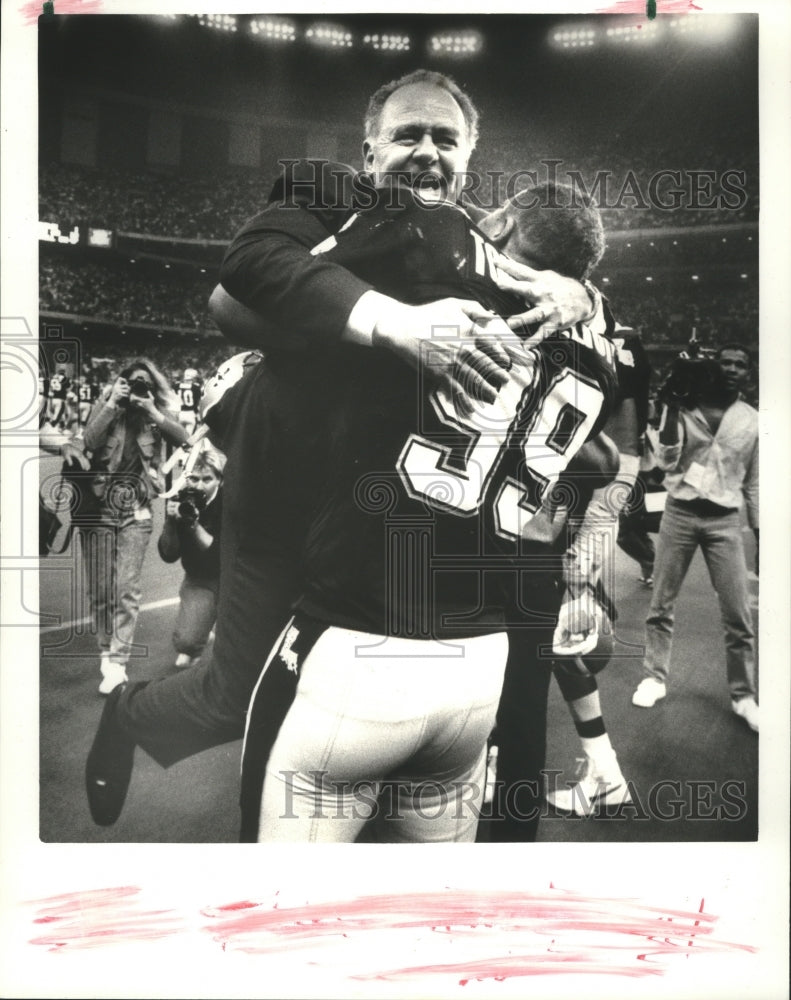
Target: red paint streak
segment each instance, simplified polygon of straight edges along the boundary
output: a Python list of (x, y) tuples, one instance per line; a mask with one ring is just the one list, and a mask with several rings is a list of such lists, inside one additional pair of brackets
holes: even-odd
[(70, 893), (34, 901), (38, 915), (33, 919), (33, 924), (46, 925), (47, 933), (33, 938), (29, 943), (48, 947), (52, 950), (95, 947), (115, 943), (127, 943), (156, 940), (177, 933), (183, 929), (183, 922), (169, 910), (143, 910), (135, 898), (141, 891), (134, 887), (119, 887)]
[[(103, 0), (54, 0), (54, 11), (56, 15), (75, 14), (98, 14), (103, 12), (104, 6)], [(31, 24), (36, 23), (38, 19), (43, 13), (43, 0), (31, 0), (20, 7), (20, 12), (26, 23)]]
[(453, 976), (461, 984), (476, 980), (568, 973), (617, 975), (635, 978), (663, 974), (667, 959), (683, 956), (756, 951), (749, 946), (717, 940), (711, 936), (717, 917), (699, 912), (653, 907), (634, 900), (594, 898), (555, 890), (528, 893), (449, 890), (439, 894), (425, 893), (376, 896), (275, 910), (266, 903), (251, 909), (247, 901), (242, 905), (246, 912), (241, 916), (235, 903), (202, 911), (211, 921), (206, 930), (225, 948), (253, 954), (274, 954), (286, 948), (332, 946), (341, 936), (355, 938), (356, 951), (365, 955), (365, 935), (388, 934), (388, 951), (395, 951), (401, 939), (407, 948), (416, 930), (436, 933), (437, 946), (446, 954), (441, 938), (466, 939), (469, 947), (489, 949), (488, 957), (471, 960), (420, 965), (353, 974), (355, 980), (398, 980), (435, 975)]
[[(462, 985), (477, 981), (564, 974), (609, 975), (634, 979), (663, 975), (673, 960), (699, 956), (757, 952), (755, 947), (716, 939), (713, 934), (718, 917), (704, 912), (704, 900), (696, 911), (656, 905), (633, 899), (593, 897), (552, 888), (535, 892), (457, 890), (379, 895), (282, 908), (276, 901), (260, 902), (244, 899), (201, 909), (202, 930), (223, 949), (258, 955), (281, 955), (301, 948), (312, 965), (320, 965), (323, 957), (337, 970), (337, 957), (326, 953), (341, 946), (348, 955), (347, 978), (358, 981), (408, 981), (445, 976)], [(171, 911), (144, 909), (136, 887), (118, 887), (70, 893), (35, 901), (35, 923), (43, 932), (29, 942), (53, 950), (151, 942), (186, 930), (186, 920)], [(398, 952), (425, 957), (420, 964), (398, 965)], [(383, 969), (379, 954), (389, 956)]]
[[(646, 0), (616, 0), (616, 2), (605, 7), (595, 9), (597, 14), (639, 14), (646, 15), (647, 5)], [(702, 7), (689, 0), (657, 0), (656, 9), (656, 14), (684, 14), (694, 10), (702, 10)]]

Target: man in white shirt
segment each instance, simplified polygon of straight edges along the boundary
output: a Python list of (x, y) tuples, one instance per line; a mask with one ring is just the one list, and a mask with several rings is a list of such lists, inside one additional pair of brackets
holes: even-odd
[(744, 501), (748, 520), (758, 542), (758, 412), (740, 396), (752, 368), (752, 356), (743, 345), (728, 344), (717, 353), (718, 369), (703, 361), (686, 361), (672, 377), (660, 422), (658, 464), (664, 471), (668, 498), (659, 533), (653, 597), (646, 622), (645, 675), (631, 699), (635, 706), (649, 708), (666, 695), (666, 683), (669, 673), (676, 599), (695, 551), (700, 545), (719, 601), (725, 631), (727, 676), (734, 711), (755, 731), (759, 730), (754, 671), (755, 649), (742, 535), (740, 509)]

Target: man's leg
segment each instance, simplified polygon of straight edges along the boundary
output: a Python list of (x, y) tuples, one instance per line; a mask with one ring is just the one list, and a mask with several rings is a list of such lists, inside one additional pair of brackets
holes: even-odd
[(551, 649), (561, 599), (560, 578), (549, 573), (541, 575), (522, 574), (525, 585), (520, 596), (521, 608), (509, 612), (509, 617), (520, 622), (508, 629), (509, 651), (493, 740), (498, 747), (497, 772), (492, 805), (492, 818), (489, 823), (489, 839), (493, 842), (533, 842), (536, 838), (544, 793), (543, 786), (546, 751), (547, 703), (553, 663)]
[(199, 658), (205, 648), (208, 638), (217, 616), (217, 597), (214, 590), (195, 581), (185, 574), (179, 593), (180, 600), (176, 624), (173, 635), (173, 643), (178, 654), (182, 654), (189, 659)]
[(130, 656), (138, 617), (141, 597), (141, 574), (143, 562), (152, 532), (152, 519), (150, 515), (144, 520), (129, 520), (119, 528), (116, 544), (115, 592), (112, 596), (114, 605), (113, 630), (110, 645), (110, 657), (112, 661), (125, 667)]
[(287, 620), (300, 583), (298, 559), (292, 552), (273, 552), (267, 556), (258, 553), (250, 557), (237, 552), (233, 573), (223, 577), (219, 598), (214, 649), (209, 663), (143, 686), (130, 686), (118, 701), (117, 716), (124, 732), (163, 766), (167, 767), (186, 757), (217, 745), (241, 738), (244, 732), (245, 717), (253, 688), (269, 652)]
[[(266, 737), (263, 790), (259, 830), (259, 841), (320, 842), (353, 842), (368, 822), (374, 842), (424, 843), (474, 840), (483, 791), (486, 740), (493, 724), (507, 647), (503, 632), (439, 644), (431, 640), (391, 638), (387, 658), (363, 651), (376, 647), (370, 634), (323, 626), (296, 616), (263, 674), (257, 691), (267, 690), (266, 703), (270, 705), (291, 674), (291, 704), (284, 699), (285, 712), (261, 725), (257, 745)], [(245, 764), (251, 753), (251, 729), (247, 728)], [(463, 649), (463, 656), (447, 655), (454, 644)]]
[(300, 586), (299, 561), (290, 553), (272, 553), (267, 560), (260, 552), (246, 559), (237, 552), (232, 564), (235, 569), (222, 578), (214, 653), (210, 662), (157, 681), (132, 683), (114, 690), (103, 713), (86, 765), (86, 787), (92, 816), (101, 826), (115, 823), (123, 807), (133, 767), (134, 748), (138, 744), (164, 768), (208, 748), (241, 738), (244, 732), (245, 714), (254, 685), (269, 651), (283, 627)]
[(669, 500), (662, 518), (657, 548), (652, 599), (646, 622), (646, 651), (643, 664), (645, 676), (664, 686), (669, 674), (673, 632), (675, 603), (698, 543), (698, 517)]
[(737, 702), (745, 698), (755, 698), (755, 641), (749, 601), (749, 592), (740, 517), (737, 512), (721, 518), (712, 519), (704, 532), (702, 548), (712, 582), (718, 597), (725, 633), (727, 676), (732, 699)]

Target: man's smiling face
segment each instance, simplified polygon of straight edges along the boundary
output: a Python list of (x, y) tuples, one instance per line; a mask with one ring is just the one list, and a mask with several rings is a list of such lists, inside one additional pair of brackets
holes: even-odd
[(387, 175), (398, 175), (413, 184), (420, 177), (421, 189), (425, 196), (457, 198), (472, 150), (469, 142), (467, 125), (462, 110), (449, 92), (432, 84), (423, 82), (406, 85), (392, 93), (382, 108), (377, 135), (366, 138), (363, 147), (366, 169), (375, 175), (377, 185), (381, 185)]

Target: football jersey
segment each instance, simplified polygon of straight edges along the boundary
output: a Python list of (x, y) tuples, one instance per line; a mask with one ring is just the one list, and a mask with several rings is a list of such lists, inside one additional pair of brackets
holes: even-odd
[(193, 412), (197, 415), (202, 392), (202, 383), (197, 380), (183, 380), (179, 382), (177, 390), (181, 403), (180, 408), (182, 412), (187, 411)]
[[(308, 536), (305, 553), (306, 583), (301, 608), (329, 623), (369, 632), (419, 638), (472, 635), (502, 627), (502, 607), (514, 600), (503, 595), (524, 559), (539, 560), (546, 547), (530, 539), (530, 523), (546, 501), (549, 489), (584, 442), (602, 428), (616, 396), (614, 346), (581, 326), (554, 335), (536, 346), (515, 351), (509, 379), (492, 404), (478, 404), (470, 416), (460, 415), (448, 395), (425, 384), (425, 376), (382, 350), (356, 347), (346, 352), (345, 367), (327, 418), (329, 479)], [(449, 296), (471, 298), (503, 315), (524, 311), (524, 302), (500, 291), (494, 281), (498, 253), (463, 210), (453, 204), (425, 205), (413, 196), (397, 210), (383, 204), (352, 217), (346, 227), (316, 248), (384, 292), (413, 305)], [(429, 342), (423, 368), (431, 365)]]
[(80, 379), (78, 386), (78, 399), (80, 403), (85, 403), (92, 404), (99, 398), (100, 392), (100, 388), (99, 383), (88, 377), (84, 377)]
[(50, 378), (50, 398), (58, 400), (65, 400), (70, 385), (70, 381), (66, 375), (61, 373), (55, 373)]

